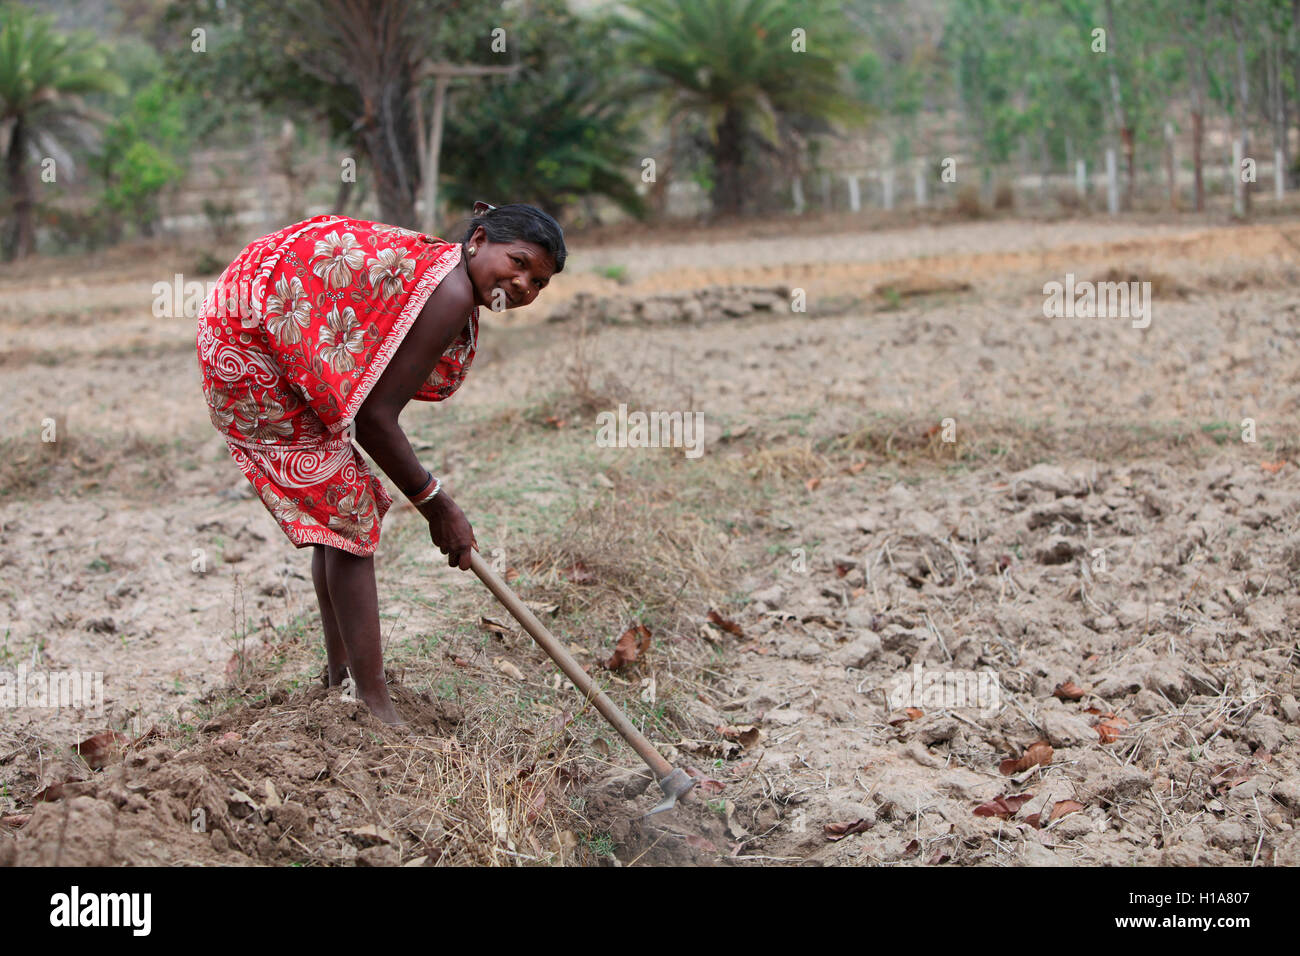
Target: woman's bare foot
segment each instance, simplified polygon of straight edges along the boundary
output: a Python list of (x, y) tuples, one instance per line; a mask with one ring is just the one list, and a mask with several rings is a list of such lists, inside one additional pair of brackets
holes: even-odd
[(400, 727), (405, 727), (408, 723), (400, 718), (385, 687), (377, 694), (367, 694), (358, 692), (358, 695), (370, 710), (372, 714), (389, 726)]

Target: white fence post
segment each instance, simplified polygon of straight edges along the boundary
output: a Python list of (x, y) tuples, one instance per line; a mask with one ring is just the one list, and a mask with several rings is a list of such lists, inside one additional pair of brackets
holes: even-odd
[(1233, 201), (1234, 214), (1240, 217), (1245, 215), (1245, 185), (1242, 181), (1241, 174), (1241, 169), (1244, 152), (1244, 145), (1241, 138), (1233, 139), (1233, 161), (1232, 165)]
[(1114, 148), (1108, 148), (1106, 152), (1106, 163), (1108, 198), (1108, 211), (1111, 216), (1116, 215), (1119, 210), (1119, 189), (1116, 152)]

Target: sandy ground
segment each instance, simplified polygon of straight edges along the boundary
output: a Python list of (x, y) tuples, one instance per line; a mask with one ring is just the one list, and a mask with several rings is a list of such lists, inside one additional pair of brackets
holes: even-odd
[[(575, 360), (615, 403), (704, 412), (707, 450), (751, 497), (717, 501), (733, 531), (711, 545), (733, 575), (722, 611), (740, 630), (687, 635), (714, 648), (714, 664), (684, 710), (694, 733), (663, 745), (710, 776), (705, 801), (676, 819), (642, 823), (604, 788), (586, 794), (621, 861), (686, 862), (1245, 864), (1300, 861), (1295, 636), (1300, 630), (1300, 480), (1296, 476), (1298, 226), (1207, 227), (1001, 221), (870, 233), (576, 249), (544, 308), (488, 323), (472, 379), (452, 404), (409, 409), (403, 419), (478, 526), (508, 547), (512, 519), (593, 493), (593, 477), (632, 472), (633, 449), (592, 449), (590, 413), (568, 413), (552, 454), (539, 442), (489, 449), (472, 436), (546, 404)], [(203, 701), (227, 693), (231, 655), (313, 629), (307, 554), (290, 549), (213, 434), (199, 392), (190, 319), (151, 316), (152, 284), (186, 268), (184, 255), (111, 259), (73, 281), (54, 260), (0, 282), (5, 495), (0, 500), (2, 665), (105, 672), (107, 716), (12, 710), (0, 730), (0, 810), (25, 827), (33, 793), (70, 773), (47, 753), (105, 729), (200, 723)], [(800, 314), (687, 324), (580, 329), (574, 321), (546, 322), (580, 291), (634, 296), (727, 283), (798, 285), (818, 299), (863, 294), (893, 276), (962, 279), (968, 290), (813, 318)], [(393, 511), (377, 563), (391, 648), (503, 611), (433, 560), (411, 515)], [(1157, 285), (1152, 321), (1044, 318), (1042, 283), (1112, 271)], [(915, 667), (997, 675), (1000, 696), (991, 710), (927, 703), (911, 712), (890, 702), (887, 689)], [(27, 861), (47, 860), (53, 804), (40, 804), (29, 829), (16, 831)], [(126, 836), (96, 862), (218, 860), (205, 840), (174, 856), (129, 855)], [(998, 766), (1045, 741), (1051, 761), (1004, 775)], [(523, 643), (512, 646), (530, 678), (545, 681), (549, 665)], [(247, 858), (285, 862), (292, 854), (241, 844), (232, 822), (229, 843)], [(670, 486), (690, 463), (660, 455), (657, 474)], [(198, 794), (193, 771), (177, 772), (167, 793)], [(86, 826), (120, 827), (86, 796)], [(118, 772), (151, 772), (169, 761), (165, 749)], [(334, 822), (319, 793), (311, 823), (319, 836)], [(949, 447), (932, 433), (947, 418), (958, 441)], [(40, 442), (44, 419), (58, 422), (60, 442)], [(1256, 442), (1241, 441), (1243, 418), (1254, 421)], [(352, 863), (356, 846), (323, 860)], [(440, 710), (429, 733), (450, 733)], [(371, 862), (406, 862), (409, 850)], [(601, 272), (623, 266), (622, 284)]]

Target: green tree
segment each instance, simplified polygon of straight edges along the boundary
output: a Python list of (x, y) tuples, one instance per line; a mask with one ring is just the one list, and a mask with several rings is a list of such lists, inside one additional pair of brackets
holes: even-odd
[(121, 82), (106, 68), (106, 50), (87, 35), (62, 35), (53, 28), (52, 19), (17, 5), (0, 7), (0, 145), (12, 214), (5, 227), (2, 244), (6, 259), (31, 254), (35, 245), (35, 204), (33, 163), (48, 157), (70, 169), (72, 145), (87, 142), (103, 118), (88, 107), (82, 98), (88, 94), (119, 91)]
[(563, 0), (546, 0), (531, 5), (528, 15), (513, 32), (520, 70), (516, 75), (456, 86), (443, 139), (443, 168), (450, 177), (446, 191), (454, 205), (466, 208), (476, 200), (529, 202), (548, 209), (558, 216), (587, 196), (606, 195), (631, 214), (642, 216), (645, 205), (633, 186), (642, 152), (634, 150), (635, 134), (617, 66), (604, 49), (606, 26), (598, 19), (580, 19), (569, 12)]
[(179, 148), (184, 140), (187, 127), (181, 95), (166, 80), (154, 79), (127, 100), (115, 119), (106, 127), (101, 148), (93, 163), (105, 183), (100, 203), (115, 221), (130, 217), (144, 235), (151, 235), (160, 213), (158, 202), (163, 189), (184, 175)]
[(851, 97), (843, 65), (853, 59), (852, 39), (836, 18), (837, 5), (819, 0), (797, 3), (780, 0), (635, 0), (628, 4), (632, 15), (618, 14), (611, 21), (621, 41), (621, 56), (636, 77), (628, 93), (655, 99), (670, 122), (686, 115), (701, 118), (709, 132), (713, 170), (712, 199), (715, 212), (726, 215), (742, 212), (751, 200), (745, 178), (755, 159), (755, 139), (779, 147), (783, 119), (798, 117), (854, 122), (863, 119), (862, 105)]

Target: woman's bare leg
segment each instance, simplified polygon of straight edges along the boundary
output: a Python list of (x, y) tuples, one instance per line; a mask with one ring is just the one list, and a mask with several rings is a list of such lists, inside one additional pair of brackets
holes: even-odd
[(388, 693), (383, 670), (381, 638), (373, 557), (353, 555), (337, 549), (324, 547), (325, 577), (329, 600), (333, 608), (340, 639), (346, 651), (349, 670), (356, 683), (358, 695), (378, 718), (389, 724), (401, 723)]
[(326, 573), (326, 548), (322, 545), (313, 545), (312, 576), (321, 613), (322, 625), (327, 656), (327, 676), (328, 686), (338, 686), (348, 674), (348, 655), (341, 636), (333, 605), (330, 599)]

